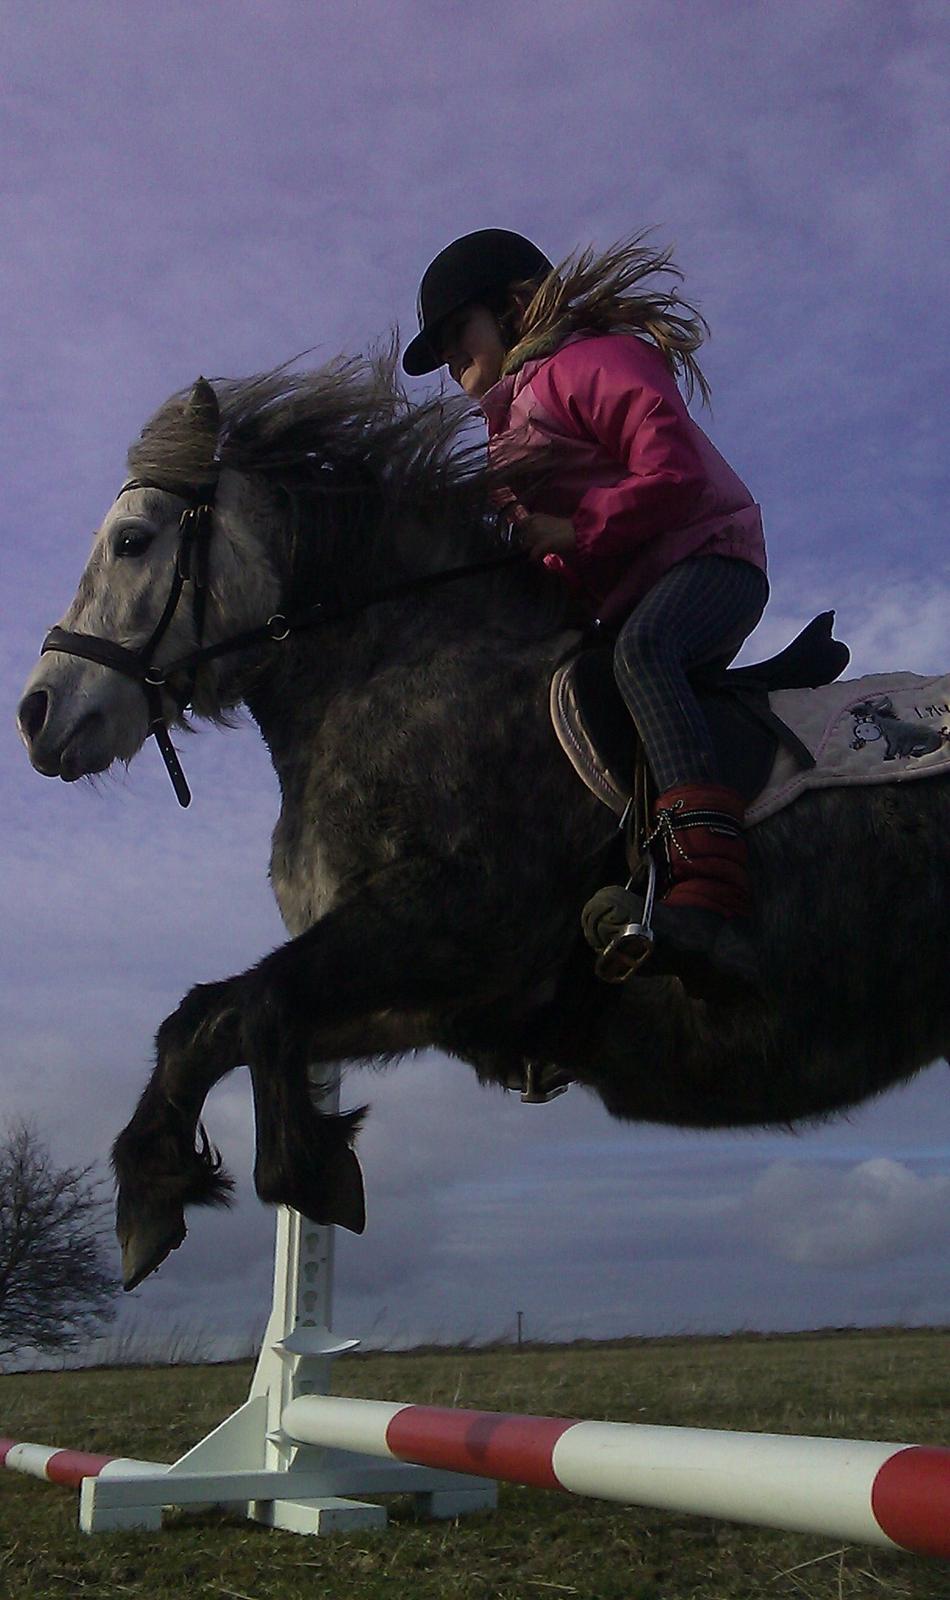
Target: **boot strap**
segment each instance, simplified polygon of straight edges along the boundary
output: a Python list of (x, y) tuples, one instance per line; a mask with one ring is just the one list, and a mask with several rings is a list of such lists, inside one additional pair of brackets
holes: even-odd
[(690, 862), (691, 858), (677, 836), (681, 831), (685, 833), (692, 829), (703, 828), (724, 838), (735, 840), (742, 838), (744, 830), (729, 814), (710, 808), (698, 808), (687, 811), (683, 809), (683, 800), (677, 800), (669, 807), (659, 807), (655, 814), (654, 826), (645, 841), (644, 849), (649, 849), (655, 841), (660, 840), (667, 868), (672, 871), (672, 859), (674, 851), (683, 861)]
[(678, 801), (668, 814), (669, 824), (674, 832), (700, 827), (706, 828), (712, 832), (726, 837), (737, 838), (741, 837), (744, 831), (741, 825), (732, 817), (726, 813), (710, 809), (696, 809), (688, 811), (677, 811)]

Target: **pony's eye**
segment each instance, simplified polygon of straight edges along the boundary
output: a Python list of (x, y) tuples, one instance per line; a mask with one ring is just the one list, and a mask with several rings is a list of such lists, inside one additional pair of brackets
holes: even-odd
[(114, 555), (119, 558), (124, 557), (137, 557), (143, 555), (151, 543), (154, 535), (145, 529), (127, 528), (119, 533), (114, 542)]

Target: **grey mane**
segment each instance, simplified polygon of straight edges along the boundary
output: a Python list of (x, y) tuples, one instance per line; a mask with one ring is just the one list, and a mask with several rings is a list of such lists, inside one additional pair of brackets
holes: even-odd
[[(246, 378), (212, 380), (220, 411), (216, 433), (205, 430), (189, 405), (191, 388), (174, 393), (156, 412), (128, 452), (128, 467), (134, 477), (171, 489), (194, 489), (225, 467), (263, 479), (283, 504), (292, 568), (304, 588), (312, 561), (337, 575), (339, 599), (355, 598), (383, 573), (390, 581), (510, 553), (508, 529), (490, 499), (499, 477), (486, 463), (484, 441), (473, 437), (474, 411), (469, 401), (435, 396), (413, 405), (397, 379), (394, 350), (366, 358), (339, 359), (315, 371), (292, 371), (286, 366)], [(560, 581), (535, 568), (505, 575), (509, 599), (525, 596), (531, 633), (563, 628), (569, 604)], [(538, 463), (505, 471), (506, 483), (518, 490), (544, 474)]]

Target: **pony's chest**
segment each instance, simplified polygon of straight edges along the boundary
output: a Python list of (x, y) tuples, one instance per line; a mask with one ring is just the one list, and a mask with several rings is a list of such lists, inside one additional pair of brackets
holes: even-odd
[(295, 937), (304, 932), (329, 911), (338, 895), (341, 881), (340, 865), (313, 819), (307, 827), (304, 816), (285, 806), (273, 834), (270, 868), (271, 885), (284, 923), (290, 935)]
[(545, 674), (515, 651), (495, 658), (480, 638), (468, 648), (461, 640), (408, 664), (388, 664), (320, 702), (320, 716), (296, 721), (290, 737), (270, 742), (284, 802), (273, 840), (270, 878), (287, 929), (296, 936), (356, 892), (361, 884), (410, 860), (474, 856), (486, 848), (484, 836), (528, 826), (536, 805), (537, 778), (552, 744), (545, 706)]
[[(392, 861), (395, 849), (388, 836), (382, 784), (373, 783), (373, 774), (360, 768), (354, 771), (332, 744), (327, 745), (322, 760), (302, 767), (291, 783), (285, 783), (282, 810), (273, 834), (270, 869), (271, 883), (283, 921), (292, 937), (305, 931), (353, 892), (353, 885)], [(387, 787), (393, 809), (393, 783)]]

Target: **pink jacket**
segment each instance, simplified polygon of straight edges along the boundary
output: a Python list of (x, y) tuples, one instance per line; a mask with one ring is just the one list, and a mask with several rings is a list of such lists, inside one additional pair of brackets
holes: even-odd
[(692, 419), (661, 351), (633, 333), (572, 334), (552, 354), (531, 361), (493, 386), (481, 400), (488, 422), (490, 455), (498, 462), (546, 447), (552, 451), (553, 476), (530, 495), (530, 510), (573, 519), (577, 548), (562, 555), (548, 555), (544, 562), (570, 580), (588, 611), (613, 621), (625, 615), (672, 566), (692, 555), (719, 555), (745, 560), (765, 571), (766, 557), (760, 510), (747, 488)]

